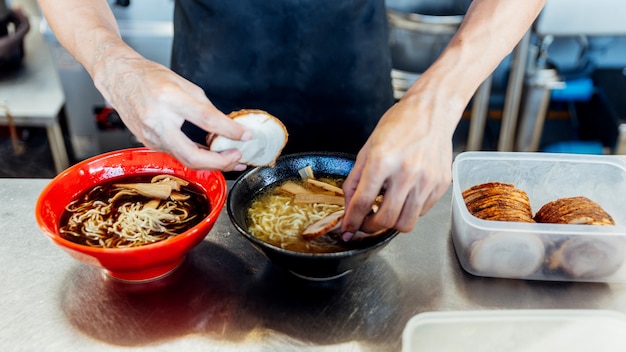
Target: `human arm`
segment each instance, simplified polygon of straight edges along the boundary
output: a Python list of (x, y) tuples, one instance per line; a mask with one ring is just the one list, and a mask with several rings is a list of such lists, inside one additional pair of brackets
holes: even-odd
[[(359, 153), (354, 167), (344, 184), (347, 205), (342, 227), (346, 240), (358, 229), (371, 232), (385, 228), (394, 228), (402, 232), (411, 232), (421, 215), (427, 213), (451, 184), (452, 136), (465, 108), (478, 87), (513, 49), (540, 12), (546, 0), (474, 0), (470, 6), (459, 29), (441, 55), (419, 78), (409, 89), (403, 98), (386, 112)], [(384, 189), (384, 200), (377, 213), (367, 217), (375, 198)]]
[(215, 133), (236, 140), (244, 140), (250, 137), (245, 128), (228, 118), (213, 105), (200, 88), (162, 65), (146, 59), (126, 44), (122, 39), (113, 13), (105, 0), (38, 0), (41, 9), (54, 33), (61, 43), (85, 68), (93, 80), (96, 87), (104, 97), (117, 111), (127, 127), (147, 147), (168, 152), (188, 166), (198, 169), (242, 170), (246, 167), (238, 162), (241, 157), (240, 152), (235, 149), (217, 153), (197, 145), (180, 130), (186, 120), (209, 132)]

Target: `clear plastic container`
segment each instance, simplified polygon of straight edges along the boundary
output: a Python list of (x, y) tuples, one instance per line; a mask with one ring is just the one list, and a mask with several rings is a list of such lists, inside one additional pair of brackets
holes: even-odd
[[(470, 273), (479, 276), (539, 280), (606, 282), (626, 282), (626, 265), (623, 265), (626, 257), (626, 162), (613, 156), (543, 153), (467, 152), (458, 155), (453, 162), (452, 236), (456, 253), (463, 268)], [(500, 182), (511, 183), (528, 194), (533, 214), (548, 202), (565, 197), (584, 196), (601, 205), (615, 220), (616, 226), (571, 225), (493, 221), (480, 219), (470, 214), (463, 200), (462, 193), (465, 189), (486, 182)]]
[(496, 310), (492, 311), (471, 311), (427, 312), (416, 315), (409, 320), (403, 332), (402, 352), (430, 352), (434, 351), (457, 352), (527, 352), (548, 351), (587, 352), (591, 351), (614, 352), (626, 352), (626, 315), (617, 312), (602, 310)]

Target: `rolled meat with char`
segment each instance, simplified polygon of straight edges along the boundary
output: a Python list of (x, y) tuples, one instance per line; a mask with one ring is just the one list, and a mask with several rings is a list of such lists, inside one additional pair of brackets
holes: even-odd
[[(621, 267), (624, 261), (626, 243), (624, 243), (624, 239), (618, 236), (604, 236), (591, 234), (570, 236), (553, 244), (548, 259), (548, 269), (553, 270), (558, 270), (570, 277), (581, 279), (595, 279), (605, 277), (614, 273)], [(542, 223), (584, 225), (595, 225), (608, 226), (615, 225), (614, 218), (597, 203), (586, 197), (579, 196), (558, 199), (547, 203), (540, 208), (535, 215), (535, 221)]]
[(496, 182), (488, 182), (471, 187), (462, 192), (463, 198), (469, 212), (476, 217), (486, 220), (504, 221), (533, 222), (532, 211), (529, 199), (525, 192), (508, 183)]
[(568, 224), (606, 225), (615, 225), (613, 218), (597, 203), (586, 197), (580, 196), (575, 197), (561, 198), (543, 205), (536, 213), (534, 218), (536, 222), (543, 223)]

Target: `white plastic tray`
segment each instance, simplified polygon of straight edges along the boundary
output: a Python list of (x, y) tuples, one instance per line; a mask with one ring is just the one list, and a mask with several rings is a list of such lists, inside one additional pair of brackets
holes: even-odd
[(419, 314), (410, 319), (403, 331), (402, 352), (469, 352), (540, 352), (544, 351), (555, 352), (626, 352), (626, 315), (617, 312), (604, 310), (495, 310), (493, 311), (467, 311), (427, 312)]

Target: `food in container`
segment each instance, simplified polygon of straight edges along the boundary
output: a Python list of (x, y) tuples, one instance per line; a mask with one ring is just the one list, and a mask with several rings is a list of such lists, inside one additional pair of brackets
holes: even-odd
[(532, 211), (528, 197), (524, 191), (517, 188), (512, 184), (496, 182), (489, 182), (470, 187), (462, 193), (463, 198), (466, 205), (471, 214), (479, 218), (487, 220), (509, 221), (530, 222), (534, 222)]
[(517, 233), (495, 232), (484, 238), (473, 243), (469, 251), (469, 262), (472, 268), (477, 271), (490, 276), (504, 277), (515, 276), (527, 276), (532, 274), (540, 268), (545, 259), (545, 248), (543, 242), (539, 237), (533, 234)]
[[(453, 166), (452, 238), (460, 263), (466, 271), (481, 276), (543, 280), (596, 281), (626, 281), (626, 274), (623, 263), (626, 256), (626, 220), (621, 210), (626, 206), (624, 198), (617, 195), (626, 193), (626, 162), (611, 156), (531, 153), (467, 152), (458, 155)], [(490, 183), (510, 184), (527, 194), (531, 209), (546, 208), (533, 218), (538, 222), (484, 220), (474, 216), (466, 204), (463, 195), (464, 191)], [(563, 214), (549, 210), (550, 204), (556, 204)], [(510, 199), (500, 204), (512, 204)], [(570, 223), (545, 223), (550, 221)]]
[(575, 224), (598, 225), (615, 225), (613, 218), (597, 203), (585, 197), (570, 197), (558, 199), (548, 203), (541, 207), (535, 215), (535, 221), (540, 223)]

